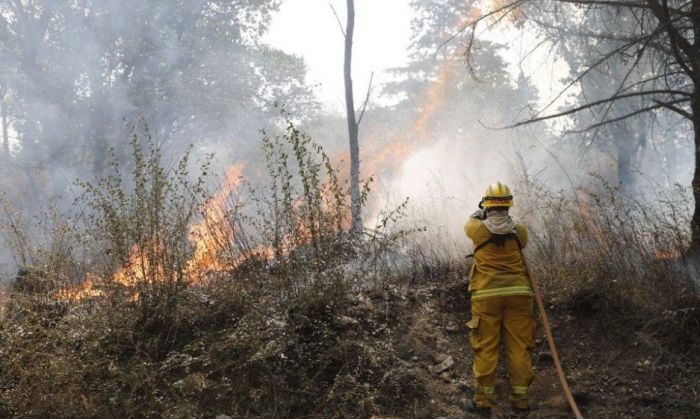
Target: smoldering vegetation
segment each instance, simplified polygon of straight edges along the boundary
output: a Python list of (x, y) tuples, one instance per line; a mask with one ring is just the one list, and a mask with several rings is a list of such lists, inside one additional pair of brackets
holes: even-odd
[[(348, 191), (323, 149), (289, 122), (284, 134), (263, 139), (267, 167), (266, 186), (252, 188), (240, 177), (226, 180), (234, 183), (210, 194), (203, 179), (190, 180), (186, 155), (174, 168), (166, 171), (158, 148), (146, 137), (132, 136), (134, 171), (105, 177), (94, 184), (84, 183), (80, 203), (87, 216), (81, 220), (56, 218), (48, 225), (46, 246), (33, 245), (16, 227), (13, 251), (27, 262), (4, 297), (0, 337), (2, 357), (0, 406), (6, 416), (90, 416), (203, 417), (219, 415), (263, 417), (409, 415), (429, 417), (444, 412), (445, 406), (428, 403), (434, 388), (431, 370), (420, 365), (433, 363), (431, 334), (444, 328), (410, 325), (422, 317), (412, 313), (410, 301), (433, 301), (419, 291), (435, 284), (456, 319), (468, 315), (462, 278), (469, 266), (426, 238), (424, 229), (404, 229), (405, 205), (385, 214), (376, 227), (355, 238), (349, 231)], [(633, 217), (621, 217), (615, 189), (580, 203), (524, 177), (519, 202), (532, 229), (528, 256), (552, 308), (603, 326), (606, 331), (633, 340), (630, 329), (644, 334), (644, 345), (662, 351), (665, 360), (682, 359), (697, 349), (700, 320), (693, 262), (682, 257), (688, 234), (685, 219), (673, 219), (677, 204), (669, 202), (664, 213), (639, 203)], [(15, 227), (23, 224), (19, 214), (5, 213)]]
[[(481, 41), (471, 75), (462, 57), (465, 38), (441, 45), (462, 19), (462, 1), (415, 2), (414, 38), (407, 66), (394, 70), (396, 81), (372, 92), (395, 100), (389, 106), (371, 105), (361, 126), (364, 232), (350, 233), (348, 170), (344, 118), (321, 110), (305, 80), (304, 62), (259, 42), (279, 1), (185, 1), (177, 2), (0, 2), (2, 54), (8, 64), (0, 80), (4, 127), (0, 211), (6, 284), (0, 295), (0, 416), (17, 417), (291, 417), (454, 416), (458, 398), (469, 392), (465, 322), (469, 312), (466, 277), (471, 262), (464, 258), (471, 248), (461, 229), (489, 183), (505, 180), (516, 193), (514, 216), (531, 230), (526, 254), (555, 318), (565, 319), (555, 331), (592, 417), (619, 417), (644, 411), (646, 417), (691, 416), (697, 411), (697, 394), (677, 383), (694, 383), (700, 370), (692, 356), (700, 344), (699, 260), (688, 251), (693, 203), (688, 125), (666, 114), (640, 115), (591, 132), (583, 130), (598, 115), (576, 116), (559, 123), (504, 130), (547, 98), (535, 79), (514, 66), (507, 47), (493, 40)], [(637, 382), (634, 397), (618, 394), (619, 383), (599, 381), (611, 366), (585, 357), (605, 347), (633, 372), (647, 371), (653, 392)], [(627, 65), (622, 56), (608, 72), (597, 73), (568, 101), (602, 97), (611, 85), (601, 82)], [(588, 46), (568, 49), (564, 79), (591, 50)], [(454, 358), (462, 372), (436, 368)], [(589, 333), (585, 348), (576, 333)], [(566, 415), (564, 406), (549, 413)]]
[(3, 67), (0, 84), (2, 99), (2, 166), (3, 188), (18, 209), (24, 212), (36, 212), (52, 195), (68, 201), (76, 179), (90, 179), (106, 172), (110, 152), (115, 152), (128, 165), (128, 126), (142, 119), (148, 122), (151, 135), (175, 159), (191, 144), (196, 144), (195, 154), (217, 153), (221, 171), (232, 161), (257, 161), (258, 130), (272, 127), (270, 116), (277, 117), (275, 102), (283, 102), (291, 112), (303, 108), (299, 115), (315, 112), (316, 103), (304, 81), (305, 67), (301, 60), (259, 42), (279, 1), (247, 1), (239, 2), (187, 0), (179, 2), (102, 1), (98, 2), (26, 1), (0, 3), (0, 17)]

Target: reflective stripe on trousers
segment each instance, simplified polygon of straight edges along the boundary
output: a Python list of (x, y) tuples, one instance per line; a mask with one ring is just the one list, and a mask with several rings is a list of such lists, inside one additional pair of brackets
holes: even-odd
[(510, 296), (519, 295), (530, 296), (534, 296), (534, 292), (530, 286), (511, 286), (509, 287), (496, 288), (473, 291), (472, 290), (471, 295), (472, 301), (481, 299), (494, 297), (501, 296)]
[(527, 395), (529, 390), (528, 386), (512, 386), (511, 389), (513, 394)]

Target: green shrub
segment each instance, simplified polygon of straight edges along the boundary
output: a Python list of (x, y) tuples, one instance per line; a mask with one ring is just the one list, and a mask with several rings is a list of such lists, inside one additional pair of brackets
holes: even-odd
[[(379, 410), (371, 401), (371, 395), (381, 390), (388, 395), (401, 389), (400, 380), (368, 375), (366, 367), (373, 362), (373, 349), (341, 336), (345, 327), (339, 319), (350, 305), (350, 296), (358, 285), (371, 284), (382, 274), (383, 253), (408, 233), (388, 231), (391, 220), (400, 216), (400, 208), (382, 220), (379, 227), (358, 238), (347, 234), (348, 189), (322, 149), (288, 122), (283, 134), (264, 138), (263, 146), (268, 162), (269, 184), (261, 189), (249, 187), (248, 208), (229, 190), (211, 196), (205, 187), (208, 162), (201, 167), (202, 177), (189, 181), (189, 153), (172, 166), (164, 165), (160, 146), (151, 138), (145, 125), (131, 127), (132, 165), (126, 168), (113, 156), (111, 174), (94, 182), (80, 182), (85, 192), (77, 202), (85, 217), (75, 240), (90, 251), (83, 263), (61, 264), (61, 245), (48, 252), (34, 252), (30, 265), (40, 267), (27, 273), (31, 290), (11, 300), (14, 315), (0, 319), (0, 411), (16, 417), (210, 417), (222, 413), (238, 416), (333, 416), (342, 408), (343, 413), (366, 417)], [(202, 250), (194, 241), (193, 225), (201, 226), (196, 233), (215, 239)], [(210, 270), (199, 268), (204, 260), (218, 262)], [(399, 362), (395, 355), (388, 355), (386, 369)], [(21, 249), (34, 249), (20, 236)], [(80, 266), (78, 275), (65, 266)]]

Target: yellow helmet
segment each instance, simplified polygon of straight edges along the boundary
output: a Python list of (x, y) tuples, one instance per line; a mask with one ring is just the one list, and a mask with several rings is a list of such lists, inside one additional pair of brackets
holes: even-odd
[(500, 182), (496, 182), (487, 188), (483, 197), (482, 204), (484, 208), (503, 207), (513, 207), (513, 198), (510, 190), (508, 186)]

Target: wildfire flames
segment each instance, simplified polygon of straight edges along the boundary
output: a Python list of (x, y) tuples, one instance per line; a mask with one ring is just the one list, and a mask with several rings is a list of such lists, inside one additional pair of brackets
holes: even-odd
[(681, 258), (682, 256), (681, 252), (678, 250), (667, 250), (663, 251), (658, 251), (652, 254), (652, 257), (656, 260), (676, 260)]
[[(261, 245), (246, 251), (236, 253), (231, 251), (237, 233), (229, 218), (231, 196), (239, 187), (245, 167), (242, 163), (228, 169), (225, 180), (217, 193), (203, 205), (201, 210), (202, 218), (199, 222), (193, 223), (189, 229), (188, 239), (193, 247), (192, 257), (187, 261), (183, 274), (186, 281), (193, 285), (213, 273), (230, 272), (254, 256), (270, 259), (275, 257), (275, 250), (271, 246)], [(111, 276), (112, 282), (123, 286), (132, 291), (133, 298), (138, 298), (137, 285), (145, 283), (167, 281), (167, 274), (162, 263), (155, 263), (167, 250), (162, 243), (154, 240), (146, 246), (134, 245), (124, 266)], [(103, 281), (98, 276), (89, 274), (79, 286), (60, 290), (55, 295), (58, 299), (78, 301), (103, 295), (99, 285)], [(312, 239), (310, 226), (300, 223), (294, 232), (285, 235), (280, 241), (281, 252), (286, 253), (298, 247), (310, 243)], [(349, 227), (349, 221), (343, 218), (342, 223), (344, 228)]]
[[(464, 77), (463, 56), (455, 51), (443, 59), (436, 70), (435, 79), (427, 86), (422, 94), (421, 104), (415, 121), (385, 142), (368, 141), (367, 146), (363, 148), (363, 162), (364, 170), (369, 173), (377, 173), (380, 169), (388, 167), (395, 170), (421, 147), (435, 138), (431, 132), (431, 124), (442, 109), (447, 95), (456, 83), (458, 78)], [(455, 20), (445, 35), (446, 39), (483, 15), (482, 10), (473, 6), (465, 15)]]
[(96, 286), (99, 281), (98, 277), (88, 274), (83, 282), (78, 286), (60, 290), (56, 293), (56, 297), (61, 300), (71, 300), (75, 301), (95, 297), (102, 295), (101, 290), (97, 289)]
[[(220, 257), (221, 253), (233, 241), (235, 234), (234, 227), (228, 222), (229, 199), (233, 192), (237, 190), (245, 167), (242, 163), (229, 168), (221, 188), (201, 209), (202, 219), (190, 227), (188, 238), (194, 249), (191, 258), (187, 263), (184, 271), (185, 279), (192, 284), (208, 273), (225, 271), (236, 267), (245, 260), (246, 254), (230, 260)], [(162, 264), (153, 263), (164, 250), (163, 244), (154, 239), (148, 246), (133, 245), (127, 263), (110, 277), (113, 282), (131, 288), (144, 281), (165, 281), (165, 274)], [(57, 298), (65, 300), (80, 300), (99, 296), (103, 294), (99, 288), (100, 278), (92, 274), (88, 274), (83, 282), (78, 286), (61, 290), (56, 293)]]
[(226, 263), (219, 255), (234, 238), (235, 232), (227, 216), (229, 198), (239, 185), (245, 166), (241, 164), (237, 164), (228, 169), (223, 186), (205, 205), (202, 211), (203, 217), (201, 221), (190, 228), (189, 240), (194, 246), (193, 258), (189, 261), (187, 270), (189, 278), (195, 278), (203, 272), (212, 271), (221, 272), (231, 267), (231, 263)]
[[(185, 276), (187, 281), (195, 283), (208, 274), (214, 272), (224, 272), (238, 266), (250, 257), (250, 253), (272, 257), (275, 251), (268, 247), (258, 247), (247, 253), (222, 258), (222, 254), (235, 239), (236, 233), (227, 216), (230, 195), (238, 188), (245, 165), (237, 164), (228, 169), (222, 188), (202, 207), (202, 220), (192, 225), (189, 232), (188, 239), (194, 248), (192, 258), (186, 263)], [(430, 125), (442, 107), (449, 89), (462, 74), (458, 72), (455, 63), (460, 57), (446, 57), (437, 69), (435, 80), (430, 83), (424, 92), (421, 107), (414, 123), (384, 143), (370, 141), (363, 149), (362, 157), (365, 173), (375, 173), (385, 167), (396, 170), (398, 166), (391, 167), (390, 164), (399, 165), (409, 157), (420, 147), (432, 139)], [(147, 278), (162, 278), (164, 274), (162, 267), (149, 265), (149, 258), (161, 244), (152, 242), (150, 249), (143, 249), (138, 246), (132, 248), (128, 262), (111, 277), (114, 282), (130, 287)], [(86, 279), (80, 286), (60, 291), (57, 296), (63, 299), (78, 300), (103, 294), (96, 286), (101, 280), (93, 275), (88, 275)], [(479, 8), (470, 8), (466, 15), (455, 21), (450, 30), (457, 31), (483, 14)], [(282, 247), (289, 250), (300, 243), (288, 237), (283, 237)], [(348, 163), (340, 159), (334, 159), (343, 165)], [(343, 224), (348, 224), (350, 220), (343, 220)]]

